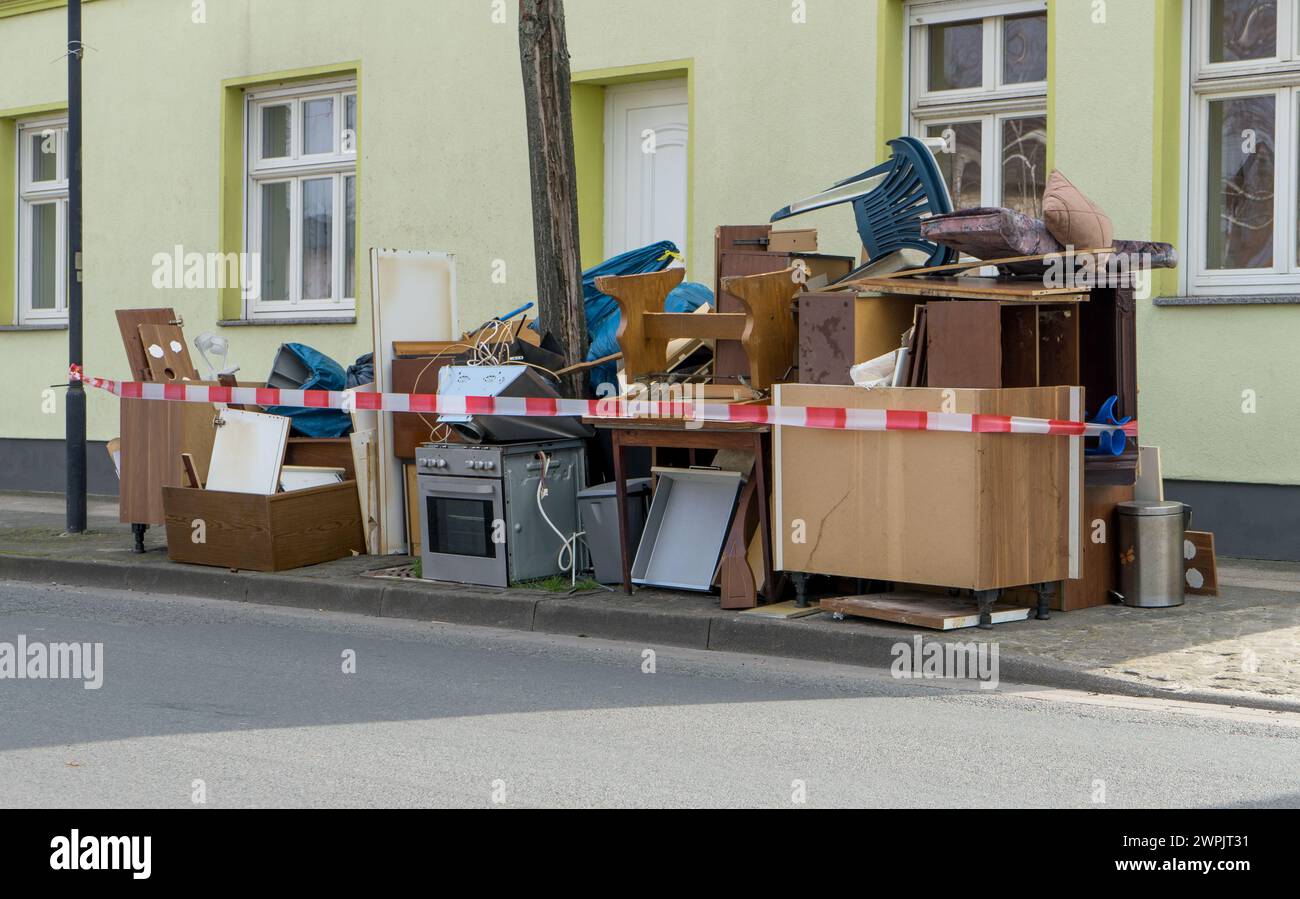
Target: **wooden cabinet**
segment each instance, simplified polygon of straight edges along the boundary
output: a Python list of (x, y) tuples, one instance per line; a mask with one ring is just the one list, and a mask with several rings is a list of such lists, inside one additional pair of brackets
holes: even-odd
[[(781, 427), (775, 431), (776, 511), (773, 527), (777, 569), (986, 591), (1078, 577), (1082, 487), (1082, 438), (984, 433), (895, 431), (877, 432)], [(779, 384), (775, 401), (781, 405), (880, 410), (971, 413), (1079, 420), (1082, 393), (1077, 386), (994, 390), (843, 387)]]
[(194, 456), (199, 478), (206, 480), (215, 435), (214, 420), (217, 410), (210, 404), (204, 404), (121, 398), (120, 403), (120, 437), (121, 445), (119, 514), (121, 522), (144, 526), (162, 524), (165, 519), (162, 495), (163, 487), (187, 484), (181, 457), (182, 452)]
[[(744, 312), (743, 303), (736, 297), (722, 288), (723, 278), (757, 275), (785, 270), (801, 259), (808, 267), (810, 279), (825, 275), (830, 282), (848, 274), (853, 268), (853, 258), (806, 253), (770, 252), (766, 249), (772, 232), (771, 225), (719, 226), (715, 232), (715, 283), (716, 311), (726, 313)], [(715, 347), (714, 366), (714, 383), (734, 383), (749, 373), (749, 360), (739, 340), (718, 340)]]

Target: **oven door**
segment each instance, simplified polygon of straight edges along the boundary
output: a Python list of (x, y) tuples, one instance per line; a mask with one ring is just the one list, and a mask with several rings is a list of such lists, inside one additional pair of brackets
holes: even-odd
[(500, 480), (419, 475), (420, 522), (422, 542), (422, 573), (424, 578), (501, 587), (508, 586), (507, 548), (504, 542), (495, 542), (494, 537), (505, 540), (504, 513)]

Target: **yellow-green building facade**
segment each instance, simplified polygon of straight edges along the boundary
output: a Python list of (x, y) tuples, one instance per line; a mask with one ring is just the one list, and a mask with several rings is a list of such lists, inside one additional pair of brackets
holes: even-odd
[[(1220, 553), (1300, 559), (1300, 390), (1295, 351), (1300, 335), (1300, 0), (567, 0), (584, 265), (609, 254), (612, 179), (609, 111), (630, 85), (675, 91), (684, 126), (681, 241), (691, 280), (712, 284), (714, 226), (765, 222), (774, 210), (875, 164), (887, 139), (906, 132), (950, 138), (964, 150), (958, 204), (1031, 206), (1049, 167), (1059, 167), (1112, 216), (1117, 237), (1168, 241), (1180, 251), (1180, 269), (1159, 274), (1137, 311), (1142, 443), (1161, 446), (1168, 493), (1193, 503), (1198, 525), (1218, 533)], [(205, 331), (227, 339), (242, 380), (263, 378), (281, 342), (306, 342), (346, 364), (371, 349), (369, 247), (439, 250), (455, 254), (460, 326), (468, 327), (531, 299), (534, 266), (516, 0), (93, 0), (84, 4), (84, 271), (86, 371), (115, 379), (128, 374), (113, 310), (170, 305), (192, 339)], [(60, 238), (65, 199), (60, 152), (66, 111), (65, 4), (56, 0), (0, 1), (0, 489), (61, 489), (63, 397), (45, 389), (66, 379), (67, 338)], [(170, 261), (261, 249), (292, 260), (259, 275), (259, 297), (208, 276), (188, 280)], [(856, 255), (860, 247), (847, 206), (797, 219), (820, 230), (822, 251)], [(88, 431), (95, 442), (118, 435), (117, 402), (91, 392)], [(106, 452), (92, 446), (92, 490), (116, 490)]]

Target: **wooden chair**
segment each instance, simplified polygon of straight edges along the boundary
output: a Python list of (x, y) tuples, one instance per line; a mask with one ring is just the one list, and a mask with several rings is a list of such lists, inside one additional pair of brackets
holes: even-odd
[(597, 278), (595, 287), (618, 302), (621, 318), (617, 337), (628, 382), (656, 378), (666, 373), (668, 341), (679, 338), (741, 341), (749, 361), (750, 386), (761, 391), (784, 379), (795, 365), (798, 337), (794, 316), (794, 299), (802, 288), (798, 268), (751, 276), (724, 278), (721, 286), (742, 301), (744, 313), (664, 313), (666, 296), (683, 280), (684, 270), (679, 268), (644, 274)]

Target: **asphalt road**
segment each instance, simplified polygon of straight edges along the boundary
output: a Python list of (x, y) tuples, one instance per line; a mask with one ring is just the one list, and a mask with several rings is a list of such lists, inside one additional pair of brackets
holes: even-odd
[[(103, 683), (94, 691), (73, 680), (0, 680), (0, 806), (278, 807), (283, 806), (799, 806), (972, 807), (995, 806), (1300, 806), (1300, 715), (1002, 686), (996, 693), (945, 683), (894, 680), (883, 671), (533, 634), (387, 620), (179, 597), (0, 582), (0, 650), (4, 643), (103, 642)], [(654, 649), (655, 673), (646, 673), (645, 649)], [(355, 656), (355, 674), (343, 671), (347, 651)]]

